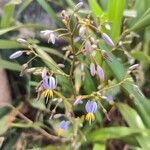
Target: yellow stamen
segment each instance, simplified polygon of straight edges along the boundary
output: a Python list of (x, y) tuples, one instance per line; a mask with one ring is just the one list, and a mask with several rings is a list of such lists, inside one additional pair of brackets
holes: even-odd
[(44, 90), (42, 94), (43, 97), (47, 97), (52, 98), (53, 96), (53, 91), (48, 89), (46, 90)]
[(85, 118), (86, 120), (90, 121), (90, 122), (95, 120), (95, 115), (92, 113), (88, 113)]
[(64, 130), (60, 128), (57, 130), (57, 132), (58, 136), (62, 136), (64, 134)]

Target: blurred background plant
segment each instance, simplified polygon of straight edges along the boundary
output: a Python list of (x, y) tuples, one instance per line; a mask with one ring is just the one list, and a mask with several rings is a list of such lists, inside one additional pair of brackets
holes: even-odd
[[(59, 0), (55, 1), (47, 0), (2, 0), (0, 3), (0, 12), (1, 16), (0, 29), (0, 52), (1, 56), (0, 63), (0, 67), (5, 69), (6, 73), (3, 71), (1, 83), (2, 95), (0, 100), (0, 143), (1, 149), (7, 150), (12, 149), (39, 149), (43, 150), (50, 149), (92, 149), (96, 150), (111, 149), (139, 149), (150, 150), (150, 116), (150, 105), (149, 101), (150, 93), (149, 81), (150, 71), (150, 39), (148, 35), (150, 34), (150, 0), (90, 0), (84, 1), (83, 6), (78, 9), (79, 5), (81, 1), (65, 0)], [(53, 100), (48, 101), (49, 107), (42, 96), (37, 100), (38, 95), (41, 78), (41, 74), (46, 66), (46, 74), (55, 75), (58, 85), (57, 89), (53, 91), (54, 96)], [(84, 108), (85, 104), (89, 98), (96, 100), (98, 108), (95, 114), (95, 120), (89, 124), (83, 117), (89, 110)], [(48, 43), (46, 37), (41, 36), (40, 30), (45, 30), (68, 29), (66, 22), (69, 17), (69, 26), (75, 37), (69, 38), (71, 34), (61, 30), (57, 30), (56, 39), (56, 43), (53, 37), (56, 35), (50, 36), (52, 41)], [(90, 75), (90, 66), (93, 61), (95, 65), (99, 65), (104, 73), (105, 77), (105, 81), (99, 81), (93, 70)], [(10, 55), (15, 52), (20, 50), (27, 53), (14, 60), (9, 59)], [(84, 43), (87, 50), (96, 49), (89, 54), (84, 52)], [(63, 135), (57, 135), (57, 130), (60, 134), (61, 129), (68, 131)], [(80, 103), (80, 99), (83, 104), (74, 105), (76, 98)], [(104, 43), (111, 43), (112, 49)], [(2, 82), (6, 77), (5, 73), (9, 82)], [(83, 34), (88, 34), (82, 42)], [(69, 120), (69, 122), (60, 122), (65, 119)], [(76, 51), (77, 59), (73, 59)], [(25, 39), (25, 41), (17, 40), (20, 38)], [(71, 76), (68, 82), (68, 74)], [(105, 38), (102, 33), (106, 33)], [(102, 41), (101, 34), (104, 39)], [(94, 37), (94, 40), (89, 37)], [(106, 36), (109, 35), (110, 39)]]

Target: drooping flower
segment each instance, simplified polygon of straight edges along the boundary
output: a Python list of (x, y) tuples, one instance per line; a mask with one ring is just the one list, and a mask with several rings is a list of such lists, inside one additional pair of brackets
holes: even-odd
[(64, 120), (60, 122), (58, 130), (58, 135), (62, 135), (66, 130), (68, 130), (69, 121), (66, 121)]
[(9, 58), (12, 59), (14, 59), (19, 57), (25, 52), (23, 51), (16, 51), (15, 53), (11, 54)]
[(55, 78), (51, 76), (47, 76), (47, 74), (43, 79), (43, 85), (42, 83), (44, 90), (42, 94), (42, 96), (52, 98), (53, 96), (53, 90), (56, 89), (57, 84)]
[(87, 120), (91, 123), (91, 121), (94, 121), (95, 120), (95, 116), (94, 113), (96, 113), (97, 109), (97, 103), (92, 101), (89, 101), (89, 99), (85, 106), (85, 108), (87, 112), (87, 114), (85, 118)]
[(90, 40), (87, 40), (85, 43), (85, 50), (88, 54), (89, 53), (92, 51), (92, 46)]
[(108, 46), (113, 47), (115, 46), (113, 42), (109, 36), (105, 33), (102, 33), (102, 37), (104, 41)]
[(82, 98), (82, 96), (78, 96), (75, 101), (73, 105), (83, 104), (81, 103), (83, 103)]
[(99, 77), (101, 81), (104, 81), (104, 73), (102, 68), (98, 65), (97, 68), (97, 72)]
[(96, 64), (92, 63), (90, 65), (90, 72), (93, 77), (96, 73), (95, 65)]
[(43, 34), (47, 39), (48, 37), (48, 43), (51, 41), (52, 44), (55, 44), (56, 38), (57, 38), (54, 32), (54, 31), (49, 30), (45, 30), (40, 32)]

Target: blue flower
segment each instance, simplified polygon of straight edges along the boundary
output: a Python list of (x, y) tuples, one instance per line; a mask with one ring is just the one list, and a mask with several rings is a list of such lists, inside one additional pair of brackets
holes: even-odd
[(87, 120), (91, 123), (91, 121), (94, 121), (95, 120), (95, 116), (94, 113), (96, 113), (97, 109), (97, 103), (92, 101), (88, 101), (85, 106), (85, 108), (87, 112), (87, 114), (85, 118)]
[(60, 122), (58, 130), (58, 135), (62, 135), (64, 132), (64, 131), (68, 130), (69, 121), (66, 121), (64, 120)]
[(56, 89), (57, 83), (56, 85), (56, 81), (54, 77), (45, 75), (45, 77), (43, 77), (43, 84), (42, 84), (44, 89), (45, 89), (42, 94), (44, 97), (48, 97), (52, 98), (53, 96), (53, 90)]
[(48, 44), (51, 40), (52, 45), (53, 43), (54, 45), (57, 37), (53, 31), (51, 30), (43, 30), (45, 31), (41, 31), (41, 32), (44, 36), (48, 38)]

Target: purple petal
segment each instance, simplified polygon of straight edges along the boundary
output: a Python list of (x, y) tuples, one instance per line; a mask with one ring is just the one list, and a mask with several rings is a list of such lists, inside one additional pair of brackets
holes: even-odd
[(48, 82), (48, 76), (45, 76), (43, 79), (43, 87), (46, 89), (48, 89), (49, 85)]
[(92, 76), (94, 76), (96, 72), (95, 68), (95, 64), (93, 63), (91, 63), (90, 66), (90, 72)]
[(113, 97), (111, 96), (107, 96), (107, 101), (113, 101)]
[(56, 38), (55, 34), (52, 32), (50, 35), (50, 39), (53, 45), (54, 43), (55, 45)]
[(106, 44), (110, 46), (110, 47), (114, 47), (115, 46), (113, 42), (109, 36), (105, 33), (102, 33), (102, 37)]
[(23, 53), (23, 51), (16, 51), (15, 53), (11, 54), (9, 58), (12, 59), (14, 59), (20, 57)]
[(56, 85), (55, 78), (51, 76), (49, 78), (49, 88), (52, 90), (56, 88)]
[(96, 102), (92, 102), (92, 113), (95, 113), (97, 109), (97, 103)]
[(97, 72), (100, 79), (100, 80), (104, 81), (104, 73), (102, 68), (98, 65), (97, 68)]
[(88, 101), (85, 106), (85, 108), (87, 112), (91, 112), (92, 111), (91, 107), (92, 103), (91, 101)]
[(59, 128), (64, 129), (62, 130), (67, 130), (68, 128), (68, 126), (69, 122), (64, 120), (60, 122)]

